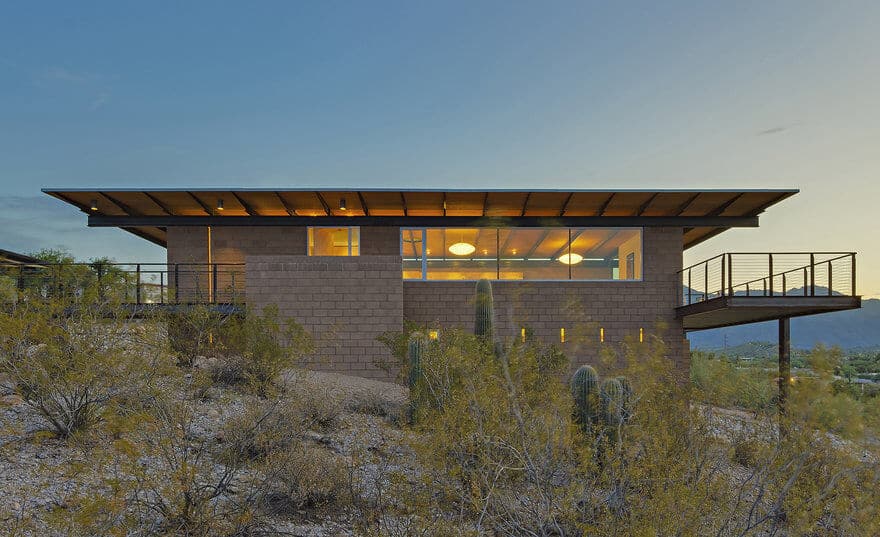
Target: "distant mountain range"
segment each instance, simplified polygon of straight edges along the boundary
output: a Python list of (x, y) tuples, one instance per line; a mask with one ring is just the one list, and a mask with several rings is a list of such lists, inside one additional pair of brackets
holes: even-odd
[[(820, 343), (829, 346), (836, 346), (851, 350), (880, 350), (880, 300), (876, 299), (862, 300), (862, 309), (791, 318), (792, 346), (801, 349), (808, 349)], [(779, 324), (775, 321), (765, 322), (688, 333), (688, 338), (693, 349), (714, 350), (725, 348), (725, 343), (728, 348), (752, 342), (777, 342)]]

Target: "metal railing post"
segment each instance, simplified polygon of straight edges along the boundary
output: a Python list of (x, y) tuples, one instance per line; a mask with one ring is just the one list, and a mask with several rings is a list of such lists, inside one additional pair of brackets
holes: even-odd
[(851, 296), (856, 296), (856, 254), (851, 252)]
[(217, 264), (210, 264), (210, 269), (212, 273), (212, 280), (211, 299), (212, 303), (217, 303), (217, 284), (218, 280), (217, 275)]
[(708, 292), (708, 260), (704, 266), (704, 300), (708, 300), (709, 299)]
[(768, 253), (769, 261), (769, 296), (774, 296), (773, 277), (773, 253)]
[(24, 289), (24, 269), (23, 265), (19, 265), (18, 268), (18, 274), (17, 287), (19, 291), (23, 291)]
[(103, 264), (98, 264), (96, 268), (97, 272), (97, 280), (99, 297), (103, 300), (104, 292), (102, 284), (103, 268)]
[(732, 253), (727, 253), (728, 267), (727, 273), (728, 281), (728, 296), (734, 296), (733, 287), (733, 276), (732, 257)]
[(815, 254), (811, 253), (810, 256), (810, 292), (809, 296), (815, 296)]
[(688, 272), (688, 298), (687, 303), (688, 305), (692, 303), (692, 277), (691, 270), (689, 267)]
[(726, 265), (725, 256), (722, 255), (721, 260), (722, 267), (721, 268), (721, 287), (719, 291), (719, 296), (724, 296), (726, 291), (725, 286), (725, 281)]
[(782, 294), (783, 296), (787, 296), (787, 282), (786, 273), (782, 273)]
[(164, 304), (165, 302), (165, 272), (160, 270), (160, 304)]
[(828, 267), (828, 296), (832, 295), (833, 284), (832, 273), (832, 262), (830, 259), (827, 263)]
[(180, 292), (179, 275), (179, 265), (174, 263), (174, 279), (175, 299), (175, 303), (179, 303)]
[(803, 272), (803, 295), (807, 297), (808, 289), (808, 270), (805, 266)]
[(135, 280), (136, 278), (135, 286), (135, 290), (136, 304), (141, 306), (141, 265), (137, 263), (136, 268)]

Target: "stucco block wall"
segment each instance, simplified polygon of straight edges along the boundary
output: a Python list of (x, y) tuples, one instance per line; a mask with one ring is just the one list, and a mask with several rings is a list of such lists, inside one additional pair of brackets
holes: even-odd
[[(683, 233), (681, 228), (644, 228), (643, 269), (644, 279), (639, 281), (595, 282), (560, 281), (556, 282), (522, 282), (500, 281), (493, 282), (497, 326), (501, 333), (508, 336), (517, 336), (523, 326), (528, 326), (544, 341), (557, 343), (572, 357), (581, 362), (591, 361), (597, 352), (599, 339), (598, 328), (604, 328), (606, 344), (620, 343), (626, 336), (637, 337), (641, 327), (646, 333), (662, 335), (678, 368), (685, 369), (690, 365), (681, 322), (674, 317), (680, 285), (675, 272), (682, 267)], [(425, 325), (453, 326), (472, 329), (474, 317), (473, 299), (474, 282), (404, 281), (404, 318)], [(560, 328), (566, 328), (566, 343), (560, 343)]]
[(316, 339), (317, 351), (308, 364), (313, 369), (332, 371), (388, 380), (392, 376), (374, 364), (377, 360), (390, 359), (390, 352), (375, 339), (384, 332), (401, 330), (403, 323), (403, 288), (400, 256), (363, 255), (358, 257), (320, 257), (281, 255), (251, 255), (246, 257), (247, 269), (247, 301), (250, 306), (260, 308), (276, 303), (282, 316), (292, 318), (305, 327)]

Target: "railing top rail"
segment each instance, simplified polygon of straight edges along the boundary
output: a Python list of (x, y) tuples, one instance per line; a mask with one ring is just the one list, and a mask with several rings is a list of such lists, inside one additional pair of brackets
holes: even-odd
[[(824, 263), (848, 257), (853, 257), (857, 255), (857, 252), (826, 252), (821, 252), (726, 252), (693, 264), (681, 269), (676, 273), (681, 273), (700, 266), (705, 265), (717, 259), (727, 256), (749, 255), (774, 256), (809, 255), (833, 255), (838, 256), (828, 259), (824, 259), (820, 261)], [(808, 264), (786, 272), (797, 270), (801, 270), (810, 265)], [(784, 273), (776, 273), (776, 275), (780, 275)]]
[(30, 268), (34, 268), (64, 266), (74, 266), (97, 267), (101, 266), (120, 267), (133, 267), (137, 266), (146, 267), (153, 267), (196, 266), (202, 267), (207, 266), (239, 266), (244, 267), (247, 263), (197, 263), (193, 262), (181, 263), (143, 263), (133, 262), (129, 263), (119, 262), (108, 263), (102, 262), (86, 262), (58, 263), (52, 262), (23, 264), (19, 263), (4, 262), (0, 262), (0, 266), (22, 266)]

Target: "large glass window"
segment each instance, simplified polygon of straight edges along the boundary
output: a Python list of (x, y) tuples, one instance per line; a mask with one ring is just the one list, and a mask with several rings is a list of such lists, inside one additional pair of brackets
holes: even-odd
[(404, 279), (447, 280), (476, 280), (482, 278), (508, 280), (636, 280), (642, 278), (642, 229), (562, 228), (423, 228), (419, 229), (401, 229), (401, 247)]
[(313, 256), (359, 256), (359, 227), (308, 227), (308, 255)]

